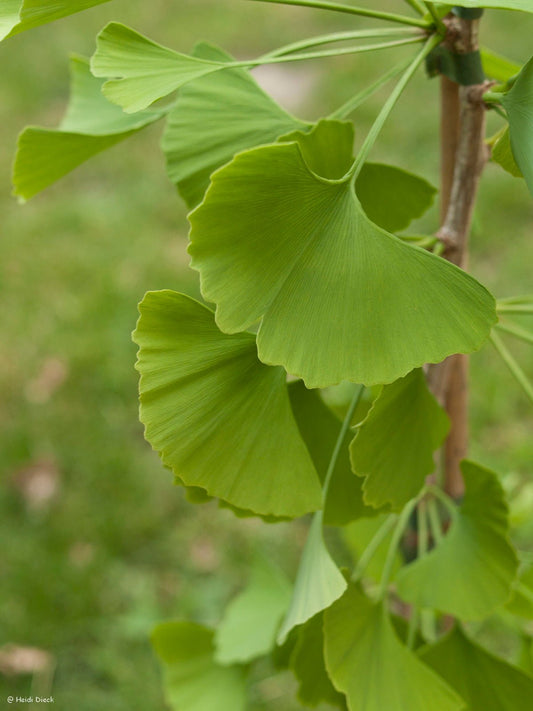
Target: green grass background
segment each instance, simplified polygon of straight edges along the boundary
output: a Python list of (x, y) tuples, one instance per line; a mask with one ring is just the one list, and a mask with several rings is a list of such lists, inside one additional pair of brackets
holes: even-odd
[[(301, 524), (269, 526), (253, 521), (237, 521), (227, 512), (188, 504), (145, 442), (137, 417), (135, 349), (129, 338), (137, 317), (136, 306), (146, 289), (173, 288), (198, 297), (197, 275), (187, 269), (185, 212), (166, 176), (158, 143), (162, 127), (155, 126), (94, 160), (22, 207), (10, 195), (10, 168), (18, 132), (27, 124), (55, 126), (64, 109), (68, 91), (67, 56), (72, 52), (91, 55), (96, 32), (110, 19), (121, 21), (176, 49), (188, 51), (198, 38), (218, 43), (239, 57), (252, 56), (305, 35), (374, 25), (346, 16), (237, 0), (115, 0), (109, 4), (14, 38), (0, 45), (0, 248), (0, 465), (2, 473), (0, 496), (0, 642), (34, 646), (52, 652), (57, 662), (52, 690), (57, 711), (141, 711), (164, 708), (158, 670), (147, 639), (152, 625), (163, 619), (182, 616), (216, 624), (227, 600), (241, 585), (257, 545), (292, 572), (304, 531)], [(518, 539), (530, 548), (533, 528), (528, 522), (533, 454), (533, 409), (489, 346), (472, 359), (472, 457), (500, 471), (511, 492)], [(532, 291), (533, 209), (525, 185), (490, 164), (484, 178), (472, 238), (471, 269), (498, 297)], [(416, 170), (435, 183), (438, 179), (438, 84), (419, 73), (387, 125), (373, 157)], [(270, 77), (286, 95), (301, 94), (297, 112), (306, 119), (325, 115), (410, 50), (294, 65)], [(483, 41), (520, 62), (533, 52), (533, 18), (492, 11), (485, 23)], [(57, 493), (41, 506), (33, 505), (23, 489), (31, 467), (54, 473)], [(283, 711), (295, 708), (285, 695), (290, 686), (283, 680), (267, 682), (258, 689), (258, 707)], [(0, 697), (31, 693), (32, 675), (0, 679)], [(364, 105), (355, 118), (359, 141), (363, 137), (386, 91)], [(524, 367), (533, 376), (531, 349), (511, 344)], [(400, 0), (367, 1), (368, 6), (410, 12)], [(435, 209), (417, 227), (431, 232), (437, 227)]]

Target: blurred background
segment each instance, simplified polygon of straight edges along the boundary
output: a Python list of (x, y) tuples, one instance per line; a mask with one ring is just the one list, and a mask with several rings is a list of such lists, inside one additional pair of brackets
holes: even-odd
[[(129, 339), (137, 318), (137, 303), (148, 289), (172, 288), (199, 297), (197, 274), (188, 270), (186, 213), (165, 173), (159, 142), (162, 126), (157, 125), (97, 157), (27, 204), (20, 206), (10, 194), (10, 172), (18, 133), (26, 124), (56, 126), (68, 98), (68, 54), (92, 54), (96, 32), (110, 19), (121, 21), (176, 50), (189, 51), (198, 38), (215, 42), (242, 59), (308, 35), (375, 25), (349, 16), (235, 0), (117, 0), (0, 43), (0, 238), (0, 469), (0, 699), (10, 694), (54, 694), (56, 711), (143, 711), (164, 709), (158, 668), (148, 641), (154, 623), (175, 616), (216, 624), (227, 600), (242, 584), (256, 547), (266, 550), (292, 575), (305, 529), (301, 523), (269, 526), (254, 520), (236, 520), (227, 510), (188, 504), (145, 441), (137, 416), (137, 378), (134, 370), (135, 348)], [(472, 358), (472, 457), (500, 472), (511, 494), (516, 535), (523, 547), (533, 548), (533, 421), (532, 408), (490, 346)], [(533, 291), (533, 206), (524, 184), (490, 164), (483, 181), (473, 229), (471, 269), (498, 297)], [(307, 120), (325, 115), (391, 66), (406, 50), (262, 69), (255, 75), (287, 107)], [(372, 156), (417, 172), (438, 183), (438, 83), (420, 73), (407, 91)], [(483, 43), (521, 63), (533, 53), (533, 17), (491, 11), (483, 24)], [(258, 708), (295, 709), (286, 696), (287, 685), (264, 685)], [(365, 103), (354, 118), (361, 141), (386, 92)], [(408, 13), (410, 8), (399, 0), (367, 0), (367, 5)], [(531, 350), (509, 343), (525, 369), (533, 376)], [(436, 208), (411, 230), (433, 232), (437, 226)]]

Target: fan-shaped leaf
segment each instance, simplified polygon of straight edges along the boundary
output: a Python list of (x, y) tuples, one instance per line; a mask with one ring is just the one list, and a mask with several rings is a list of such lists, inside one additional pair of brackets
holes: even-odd
[[(308, 387), (322, 387), (346, 379), (366, 385), (391, 382), (425, 362), (438, 362), (451, 353), (475, 351), (484, 343), (496, 318), (493, 298), (477, 281), (446, 261), (422, 249), (408, 245), (370, 222), (364, 213), (348, 179), (328, 180), (313, 173), (296, 141), (258, 148), (238, 154), (232, 162), (215, 173), (204, 201), (191, 215), (191, 265), (200, 271), (203, 295), (217, 305), (216, 320), (222, 330), (229, 333), (240, 332), (263, 316), (258, 335), (258, 353), (263, 363), (282, 364), (290, 373), (302, 377)], [(345, 127), (341, 123), (335, 132), (328, 121), (319, 123), (308, 140), (315, 140), (315, 165), (325, 162), (324, 151), (333, 153), (345, 147)], [(331, 139), (327, 148), (321, 138), (325, 131)]]
[(365, 502), (376, 507), (391, 504), (393, 510), (399, 510), (420, 491), (427, 477), (434, 469), (434, 452), (442, 443), (449, 429), (448, 417), (430, 393), (422, 370), (417, 369), (396, 382), (384, 387), (365, 420), (360, 426), (350, 446), (350, 454), (353, 471), (359, 476), (364, 477), (363, 496)]
[(133, 116), (126, 114), (117, 106), (107, 101), (101, 92), (102, 82), (91, 75), (87, 59), (73, 56), (70, 63), (71, 79), (71, 95), (68, 110), (58, 130), (33, 127), (28, 127), (20, 134), (13, 172), (14, 193), (27, 200), (96, 154), (114, 145), (161, 118), (165, 111), (144, 111)]
[(291, 603), (278, 635), (278, 643), (282, 644), (291, 630), (298, 625), (302, 624), (327, 608), (345, 592), (347, 583), (328, 552), (323, 536), (323, 516), (321, 511), (314, 516), (301, 559)]
[(183, 621), (172, 621), (157, 626), (152, 633), (152, 644), (163, 665), (165, 681), (165, 693), (168, 704), (173, 711), (246, 711), (246, 687), (245, 678), (242, 668), (218, 666), (214, 661), (213, 631), (195, 623)]
[[(296, 129), (304, 128), (306, 124), (290, 115), (262, 90), (249, 72), (243, 69), (229, 69), (219, 74), (206, 76), (180, 89), (175, 108), (170, 112), (162, 144), (166, 158), (169, 177), (177, 186), (183, 198), (190, 207), (196, 206), (202, 200), (209, 183), (210, 175), (217, 169), (231, 160), (236, 153), (252, 147), (275, 142), (280, 136)], [(201, 43), (195, 49), (192, 55), (205, 59), (224, 62), (233, 60), (230, 55), (206, 43)]]
[(467, 701), (469, 711), (529, 711), (533, 698), (533, 678), (524, 672), (493, 655), (468, 638), (457, 625), (449, 634), (434, 645), (421, 649), (420, 658), (431, 667)]
[(299, 683), (298, 697), (304, 705), (315, 706), (322, 701), (343, 709), (347, 709), (345, 697), (335, 689), (328, 675), (325, 667), (324, 650), (323, 614), (319, 613), (300, 628), (297, 640), (290, 658), (290, 666)]
[(91, 70), (96, 77), (108, 78), (103, 87), (103, 93), (111, 101), (119, 105), (127, 112), (132, 113), (146, 108), (155, 101), (166, 96), (190, 81), (224, 68), (224, 64), (179, 53), (158, 44), (124, 25), (112, 22), (101, 31), (97, 38), (97, 49), (91, 60)]
[(533, 57), (523, 67), (509, 92), (503, 95), (502, 102), (507, 111), (509, 123), (510, 141), (513, 155), (517, 164), (527, 183), (529, 190), (533, 195)]
[(431, 207), (437, 190), (423, 178), (396, 167), (384, 164), (366, 163), (363, 167), (356, 181), (356, 189), (357, 195), (368, 218), (381, 228), (390, 232), (397, 232), (406, 228), (415, 219), (421, 216)]
[(420, 607), (434, 608), (466, 620), (483, 618), (508, 599), (518, 564), (515, 552), (508, 538), (508, 511), (501, 485), (494, 473), (476, 464), (464, 461), (461, 466), (466, 486), (465, 496), (448, 533), (442, 542), (426, 555), (401, 570), (397, 577), (397, 589), (402, 598)]
[(263, 558), (257, 558), (254, 563), (249, 584), (227, 607), (222, 621), (218, 627), (215, 635), (216, 661), (221, 664), (229, 664), (246, 662), (268, 653), (274, 648), (277, 630), (290, 602), (292, 590), (289, 580), (278, 567)]
[(337, 689), (347, 695), (349, 711), (456, 711), (467, 708), (458, 695), (436, 674), (417, 659), (397, 638), (386, 611), (381, 604), (374, 604), (354, 587), (350, 587), (344, 596), (325, 612), (324, 622), (326, 665), (329, 675)]
[(292, 414), (282, 368), (268, 368), (257, 360), (254, 335), (246, 333), (231, 337), (221, 333), (215, 325), (212, 312), (194, 300), (171, 291), (149, 292), (140, 305), (140, 318), (133, 338), (140, 348), (137, 366), (140, 373), (140, 417), (145, 426), (147, 439), (160, 454), (164, 462), (187, 486), (197, 486), (237, 507), (261, 514), (293, 517), (321, 507), (321, 493), (319, 481)]
[[(328, 467), (342, 424), (321, 399), (316, 391), (308, 390), (300, 380), (289, 385), (289, 394), (294, 415), (302, 437), (310, 453), (322, 483), (324, 482)], [(363, 503), (362, 482), (351, 471), (348, 447), (352, 435), (348, 431), (342, 445), (330, 483), (324, 510), (324, 524), (329, 525), (342, 525), (361, 517), (377, 515), (376, 509)]]
[(0, 40), (38, 26), (84, 10), (110, 0), (3, 0), (0, 4)]

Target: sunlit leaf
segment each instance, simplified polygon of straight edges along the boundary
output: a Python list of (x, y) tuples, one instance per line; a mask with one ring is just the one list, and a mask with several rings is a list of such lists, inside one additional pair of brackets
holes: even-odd
[(458, 695), (438, 676), (422, 662), (398, 640), (383, 604), (374, 604), (355, 587), (350, 587), (344, 596), (325, 612), (325, 656), (328, 673), (337, 689), (347, 695), (349, 711), (457, 711), (467, 708)]
[(71, 82), (70, 102), (65, 116), (57, 130), (29, 126), (20, 134), (13, 172), (14, 195), (28, 199), (59, 179), (93, 156), (132, 135), (142, 128), (158, 120), (164, 115), (164, 111), (144, 111), (133, 116), (126, 114), (117, 106), (107, 101), (101, 92), (102, 81), (94, 78), (90, 72), (88, 61), (80, 57), (73, 57), (70, 62)]
[(222, 664), (230, 664), (249, 661), (266, 654), (274, 648), (277, 630), (291, 600), (292, 588), (287, 578), (279, 568), (265, 559), (257, 557), (254, 563), (249, 584), (228, 606), (215, 635), (216, 661)]
[[(322, 483), (325, 478), (330, 460), (341, 428), (341, 423), (323, 402), (316, 391), (308, 390), (302, 382), (298, 381), (289, 385), (289, 394), (294, 415), (303, 439), (310, 453)], [(331, 480), (324, 510), (324, 524), (329, 525), (343, 525), (357, 518), (376, 515), (376, 509), (364, 504), (362, 492), (362, 481), (354, 475), (351, 469), (348, 449), (352, 434), (348, 431), (343, 442)]]
[(163, 666), (166, 699), (172, 711), (246, 711), (246, 683), (242, 668), (221, 666), (214, 662), (213, 631), (195, 623), (183, 621), (173, 621), (158, 625), (152, 633), (152, 644)]
[(315, 706), (322, 701), (343, 709), (347, 709), (345, 697), (334, 688), (325, 668), (324, 649), (323, 614), (319, 613), (300, 628), (296, 644), (290, 659), (290, 666), (299, 683), (298, 697), (303, 704), (310, 706)]
[(91, 60), (91, 68), (94, 76), (108, 79), (103, 86), (103, 93), (111, 101), (119, 105), (127, 112), (135, 112), (146, 108), (155, 101), (166, 96), (187, 83), (224, 67), (224, 64), (179, 53), (158, 44), (122, 24), (111, 22), (101, 31), (97, 38), (97, 49)]
[[(479, 283), (447, 261), (405, 243), (373, 224), (365, 215), (348, 179), (329, 180), (316, 175), (306, 161), (297, 141), (253, 149), (237, 155), (232, 162), (215, 173), (203, 203), (191, 215), (191, 265), (200, 272), (203, 297), (217, 305), (216, 320), (222, 331), (235, 334), (262, 318), (258, 334), (258, 355), (264, 363), (281, 364), (292, 374), (302, 377), (308, 387), (322, 387), (346, 380), (368, 385), (393, 381), (426, 362), (438, 362), (451, 353), (477, 350), (485, 341), (496, 318), (493, 298)], [(327, 161), (324, 133), (330, 137), (327, 153), (334, 153), (346, 145), (344, 124), (324, 121), (306, 139), (309, 154), (309, 140), (315, 140), (314, 166)]]
[(38, 26), (84, 10), (110, 0), (1, 0), (0, 5), (0, 40)]
[[(216, 169), (230, 161), (236, 153), (252, 147), (275, 142), (280, 136), (296, 129), (305, 128), (305, 123), (290, 115), (263, 91), (249, 72), (243, 69), (229, 69), (221, 73), (204, 77), (183, 87), (179, 93), (175, 107), (170, 113), (162, 143), (162, 147), (166, 157), (169, 177), (177, 185), (181, 195), (191, 208), (201, 201), (208, 186), (210, 176)], [(205, 59), (216, 61), (231, 61), (232, 57), (221, 50), (205, 43), (200, 43), (192, 55)]]
[(344, 593), (347, 586), (346, 581), (328, 552), (323, 535), (323, 521), (322, 512), (318, 512), (313, 519), (301, 558), (291, 603), (278, 635), (278, 643), (283, 643), (292, 629), (298, 625), (302, 624), (327, 608)]
[[(509, 122), (510, 141), (513, 155), (517, 164), (525, 179), (531, 193), (533, 194), (533, 57), (523, 67), (509, 92), (502, 96), (502, 103), (506, 109)], [(533, 11), (533, 7), (529, 10)]]
[(457, 625), (447, 636), (435, 644), (420, 651), (420, 658), (431, 667), (467, 701), (469, 711), (530, 711), (533, 698), (533, 678), (522, 671), (490, 653), (468, 638)]
[(398, 381), (384, 387), (365, 420), (360, 426), (350, 446), (350, 454), (353, 471), (359, 476), (364, 477), (363, 496), (365, 502), (376, 507), (390, 504), (393, 510), (400, 510), (423, 487), (426, 477), (435, 469), (434, 452), (442, 443), (449, 429), (449, 419), (428, 389), (423, 370), (417, 369)]
[(491, 156), (492, 160), (497, 163), (507, 172), (516, 177), (523, 177), (522, 172), (516, 162), (512, 151), (509, 132), (509, 127), (505, 127), (505, 129), (499, 134), (492, 147)]
[(483, 618), (508, 599), (518, 566), (517, 558), (508, 536), (508, 512), (503, 490), (495, 473), (471, 462), (464, 461), (461, 466), (466, 488), (465, 499), (458, 509), (449, 531), (441, 543), (426, 555), (401, 570), (397, 577), (397, 589), (401, 597), (419, 607), (434, 608), (466, 620)]
[(299, 434), (290, 406), (283, 369), (266, 367), (258, 361), (254, 336), (248, 333), (228, 337), (217, 329), (211, 311), (189, 297), (169, 291), (148, 292), (140, 306), (140, 318), (133, 338), (140, 347), (137, 366), (140, 373), (140, 417), (145, 426), (146, 438), (160, 454), (164, 463), (188, 486), (197, 486), (237, 507), (261, 514), (294, 517), (321, 506), (321, 489), (312, 461)]
[(514, 10), (518, 10), (526, 12), (533, 12), (533, 5), (530, 0), (461, 0), (461, 7), (474, 8), (490, 8)]
[(384, 164), (366, 163), (363, 167), (356, 181), (356, 189), (357, 195), (366, 214), (376, 225), (390, 232), (395, 232), (405, 229), (415, 219), (421, 216), (431, 207), (437, 190), (429, 182), (418, 176), (396, 167)]

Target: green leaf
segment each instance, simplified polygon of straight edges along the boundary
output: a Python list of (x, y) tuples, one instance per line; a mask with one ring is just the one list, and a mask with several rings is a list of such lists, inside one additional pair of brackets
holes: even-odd
[(248, 586), (230, 603), (225, 612), (224, 617), (217, 629), (215, 636), (215, 660), (221, 664), (244, 663), (268, 653), (275, 647), (277, 630), (291, 600), (292, 588), (287, 578), (279, 568), (263, 558), (256, 558)]
[(84, 10), (110, 0), (3, 0), (0, 4), (0, 40), (18, 33)]
[(449, 634), (434, 645), (421, 649), (420, 658), (431, 667), (467, 701), (469, 711), (530, 711), (533, 697), (533, 678), (490, 653), (468, 638), (458, 625)]
[(381, 228), (390, 232), (397, 232), (406, 228), (415, 219), (420, 217), (431, 207), (437, 190), (428, 182), (422, 178), (399, 168), (388, 165), (372, 163), (365, 163), (356, 181), (356, 189), (357, 195), (368, 218)]
[[(358, 520), (351, 523), (342, 530), (342, 537), (355, 560), (359, 560), (367, 547), (384, 523), (389, 514), (383, 513), (372, 519), (367, 518)], [(380, 580), (382, 576), (393, 533), (392, 529), (381, 543), (372, 557), (364, 572), (364, 576), (371, 578), (376, 582)], [(393, 575), (402, 567), (403, 561), (400, 551), (397, 549), (392, 570)]]
[(57, 130), (29, 126), (20, 134), (13, 172), (14, 194), (24, 199), (30, 198), (62, 177), (96, 154), (114, 145), (161, 118), (165, 111), (145, 111), (134, 116), (126, 114), (119, 108), (105, 99), (101, 92), (101, 81), (91, 76), (88, 61), (80, 57), (73, 57), (70, 62), (71, 84), (71, 96), (66, 115)]
[[(249, 72), (243, 69), (229, 69), (219, 74), (207, 76), (185, 86), (179, 92), (175, 108), (170, 112), (162, 143), (166, 158), (169, 177), (177, 186), (181, 195), (190, 208), (200, 203), (208, 186), (211, 173), (231, 160), (235, 154), (252, 147), (275, 142), (280, 136), (296, 129), (305, 127), (304, 123), (289, 114), (262, 90)], [(214, 61), (232, 61), (232, 56), (206, 43), (200, 43), (192, 54), (197, 57)]]
[[(451, 353), (477, 350), (485, 341), (496, 318), (493, 297), (474, 279), (446, 261), (422, 249), (407, 244), (373, 224), (364, 213), (348, 179), (328, 180), (312, 172), (297, 141), (262, 147), (238, 154), (232, 162), (215, 173), (203, 203), (191, 215), (191, 266), (200, 272), (203, 297), (217, 305), (216, 321), (225, 333), (240, 332), (263, 317), (258, 334), (259, 359), (268, 364), (282, 364), (289, 373), (302, 377), (309, 388), (322, 387), (347, 380), (368, 385), (391, 382), (426, 362), (438, 362)], [(346, 146), (344, 123), (321, 121), (308, 138), (315, 146), (314, 166)], [(327, 150), (322, 139), (324, 132), (331, 138)]]
[(449, 419), (428, 389), (423, 370), (417, 369), (398, 381), (384, 387), (365, 420), (360, 426), (350, 446), (351, 467), (357, 475), (365, 478), (363, 487), (364, 502), (377, 508), (389, 504), (393, 510), (401, 510), (406, 503), (418, 493), (424, 484), (426, 478), (435, 468), (434, 451), (439, 448), (446, 436), (449, 428)]
[(522, 571), (514, 586), (511, 597), (505, 607), (513, 614), (533, 621), (533, 564)]
[[(324, 482), (328, 467), (342, 424), (324, 403), (316, 391), (308, 390), (301, 380), (288, 385), (289, 395), (293, 412), (301, 435), (311, 456), (322, 483)], [(348, 432), (343, 442), (331, 480), (324, 509), (324, 524), (329, 525), (343, 525), (360, 517), (377, 515), (376, 510), (363, 502), (362, 483), (351, 470), (348, 448), (352, 434)]]
[(530, 0), (461, 0), (460, 7), (473, 8), (488, 8), (499, 9), (516, 10), (533, 13), (533, 5)]
[(515, 160), (523, 175), (530, 191), (533, 195), (533, 58), (531, 58), (521, 70), (511, 89), (502, 96), (502, 103), (506, 110), (508, 116), (511, 147)]
[(152, 636), (152, 644), (164, 668), (165, 694), (167, 702), (174, 711), (246, 711), (246, 683), (243, 671), (240, 667), (222, 667), (214, 662), (213, 631), (195, 623), (184, 621), (173, 621), (158, 625), (154, 630)]
[(321, 491), (319, 481), (292, 414), (283, 369), (266, 367), (258, 361), (254, 336), (248, 333), (228, 336), (218, 331), (211, 311), (189, 297), (170, 291), (148, 292), (140, 305), (140, 318), (133, 337), (139, 348), (137, 367), (140, 373), (140, 417), (145, 426), (146, 437), (168, 467), (188, 486), (197, 486), (237, 507), (261, 514), (294, 517), (319, 508), (321, 504)]
[(322, 701), (346, 710), (346, 701), (344, 696), (336, 691), (328, 675), (325, 667), (324, 650), (323, 613), (319, 613), (300, 628), (297, 640), (290, 659), (290, 666), (299, 683), (298, 698), (304, 704), (310, 706), (316, 706)]
[(129, 114), (146, 108), (155, 101), (166, 96), (187, 83), (225, 67), (222, 63), (181, 54), (156, 43), (124, 25), (112, 22), (107, 25), (97, 36), (97, 49), (91, 60), (91, 70), (96, 77), (108, 78), (103, 87), (103, 93), (111, 101), (119, 105)]
[(318, 512), (313, 518), (301, 559), (290, 607), (284, 620), (278, 635), (278, 644), (282, 644), (291, 630), (298, 625), (303, 624), (320, 612), (327, 608), (345, 592), (347, 585), (346, 581), (328, 552), (323, 536), (323, 517), (322, 512)]
[(464, 500), (452, 521), (451, 528), (441, 543), (426, 555), (401, 570), (397, 577), (398, 594), (407, 601), (419, 607), (433, 608), (466, 620), (484, 618), (508, 599), (517, 570), (518, 562), (508, 535), (508, 511), (503, 490), (495, 473), (471, 462), (463, 461), (461, 466), (466, 488)]
[(382, 604), (374, 604), (361, 592), (352, 585), (343, 597), (325, 612), (325, 656), (328, 673), (337, 689), (347, 695), (349, 711), (456, 711), (467, 708), (458, 695), (399, 641), (385, 609)]
[(520, 71), (521, 65), (498, 54), (487, 48), (482, 48), (481, 53), (483, 69), (486, 76), (500, 82), (506, 82)]
[(523, 175), (515, 160), (512, 150), (510, 140), (509, 127), (507, 126), (498, 135), (493, 145), (491, 155), (492, 160), (497, 163), (506, 171), (515, 177), (523, 177)]

